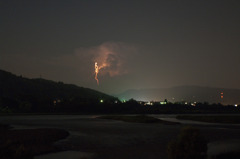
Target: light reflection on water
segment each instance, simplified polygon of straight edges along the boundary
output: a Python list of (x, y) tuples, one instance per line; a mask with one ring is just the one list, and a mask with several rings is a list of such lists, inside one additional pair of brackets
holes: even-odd
[[(157, 125), (159, 126), (155, 127), (154, 124), (150, 125), (135, 123), (131, 123), (108, 120), (104, 120), (96, 119), (97, 115), (38, 115), (34, 116), (1, 116), (0, 119), (1, 122), (8, 123), (17, 129), (30, 128), (50, 127), (66, 129), (70, 132), (70, 136), (64, 141), (75, 142), (83, 142), (83, 140), (87, 143), (91, 143), (93, 144), (96, 140), (99, 144), (108, 145), (114, 145), (118, 146), (118, 144), (123, 145), (127, 143), (135, 143), (135, 140), (131, 141), (135, 138), (142, 141), (143, 139), (147, 141), (152, 141), (149, 139), (155, 139), (154, 136), (155, 135), (154, 131), (158, 130), (159, 134), (165, 135), (163, 139), (167, 137), (169, 133), (174, 129), (178, 130), (176, 126)], [(234, 135), (232, 139), (237, 137), (239, 140), (227, 140), (215, 141), (208, 144), (208, 154), (214, 156), (214, 155), (226, 152), (230, 152), (237, 149), (240, 150), (240, 141), (239, 136)], [(64, 158), (73, 159), (90, 158), (94, 155), (89, 153), (74, 151), (65, 151), (63, 152), (53, 153), (46, 155), (38, 156), (34, 159), (40, 159), (57, 158), (59, 159)], [(181, 123), (186, 124), (201, 125), (205, 127), (206, 125), (213, 130), (229, 129), (229, 132), (232, 132), (230, 127), (225, 127), (221, 125), (217, 127), (213, 127), (210, 125), (215, 125), (217, 124), (192, 121), (185, 121), (181, 120)], [(176, 121), (176, 114), (167, 115), (164, 114), (160, 115), (149, 115), (164, 120), (172, 121)], [(145, 126), (146, 130), (141, 128)], [(136, 134), (135, 130), (139, 130)], [(57, 142), (63, 142), (62, 140)]]
[(64, 151), (62, 152), (52, 153), (44, 155), (35, 156), (34, 159), (88, 159), (92, 158), (93, 154), (91, 153), (82, 152), (78, 151)]

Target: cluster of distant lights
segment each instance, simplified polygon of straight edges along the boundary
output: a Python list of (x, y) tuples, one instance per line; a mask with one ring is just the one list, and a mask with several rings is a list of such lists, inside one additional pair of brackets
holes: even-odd
[[(148, 102), (144, 102), (140, 101), (139, 104), (146, 105), (153, 105), (157, 103), (161, 104), (159, 105), (164, 105), (168, 103), (165, 101), (156, 102), (154, 101)], [(184, 102), (185, 106), (186, 105), (196, 106), (197, 102), (191, 102), (193, 103), (189, 102)], [(56, 105), (56, 104), (61, 102), (62, 101), (58, 99), (53, 101), (54, 105)], [(104, 100), (102, 99), (100, 99), (100, 103), (104, 103)], [(119, 102), (116, 100), (113, 102), (116, 104)], [(126, 103), (126, 100), (122, 100), (122, 103)], [(235, 107), (238, 107), (238, 104), (234, 104)], [(220, 97), (223, 98), (222, 96)], [(220, 94), (222, 95), (222, 93)]]
[[(101, 98), (100, 103), (104, 103), (104, 100), (102, 99)], [(116, 104), (119, 102), (116, 100), (113, 102)]]
[(164, 105), (168, 103), (164, 101), (160, 101), (162, 102), (150, 102), (142, 103), (144, 102), (139, 102), (140, 104), (149, 105), (154, 105), (154, 103), (158, 103), (162, 105)]
[[(145, 105), (154, 105), (155, 103), (159, 103), (160, 105), (164, 105), (168, 103), (165, 101), (161, 101), (159, 102), (148, 102), (144, 103), (144, 104)], [(191, 104), (192, 106), (196, 106), (197, 102), (192, 103), (184, 102), (185, 105)], [(143, 104), (142, 102), (139, 103), (142, 104)]]
[[(152, 106), (153, 105), (159, 103), (160, 105), (164, 105), (168, 103), (164, 101), (160, 101), (162, 102), (139, 102), (139, 104), (148, 105)], [(197, 104), (197, 102), (184, 102), (183, 104), (187, 105), (196, 106)], [(235, 107), (238, 107), (238, 104), (234, 104)]]
[[(159, 103), (160, 105), (164, 105), (168, 103), (165, 101), (161, 101), (159, 102), (139, 102), (139, 104), (148, 105), (154, 105), (155, 103)], [(183, 103), (186, 105), (190, 104), (192, 106), (196, 106), (197, 102), (190, 103), (186, 102)], [(104, 100), (102, 99), (101, 98), (100, 103), (104, 103)], [(113, 102), (116, 104), (119, 102), (117, 100)], [(126, 100), (122, 100), (122, 103), (126, 103)], [(234, 104), (235, 107), (238, 107), (238, 104)]]

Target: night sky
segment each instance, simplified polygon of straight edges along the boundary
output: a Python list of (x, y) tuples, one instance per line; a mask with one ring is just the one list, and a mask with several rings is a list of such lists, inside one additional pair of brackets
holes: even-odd
[[(128, 89), (151, 88), (163, 88), (184, 85), (192, 85), (227, 88), (240, 88), (240, 0), (158, 0), (154, 1), (148, 0), (125, 0), (38, 0), (0, 0), (0, 69), (31, 78), (43, 78), (95, 89), (103, 92), (112, 94), (119, 93)], [(99, 65), (108, 64), (105, 68), (99, 69), (99, 86), (94, 78), (94, 65), (96, 61)]]

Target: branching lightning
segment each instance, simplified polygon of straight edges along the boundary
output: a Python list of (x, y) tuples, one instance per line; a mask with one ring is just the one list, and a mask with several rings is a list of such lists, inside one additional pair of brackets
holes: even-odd
[(96, 79), (98, 86), (99, 84), (98, 76), (99, 70), (99, 68), (96, 61), (95, 63), (95, 81)]
[(96, 80), (98, 85), (99, 85), (98, 74), (100, 69), (105, 68), (103, 67), (109, 66), (105, 63), (104, 63), (100, 66), (99, 67), (96, 61), (95, 64), (95, 80)]
[(99, 75), (107, 75), (108, 77), (112, 77), (121, 75), (125, 74), (129, 72), (125, 64), (125, 55), (130, 54), (135, 52), (135, 47), (133, 47), (120, 43), (104, 43), (98, 47), (85, 51), (91, 55), (93, 55), (92, 60), (95, 64), (95, 73), (94, 71), (95, 80), (97, 81), (97, 85), (99, 85), (99, 78), (98, 80)]

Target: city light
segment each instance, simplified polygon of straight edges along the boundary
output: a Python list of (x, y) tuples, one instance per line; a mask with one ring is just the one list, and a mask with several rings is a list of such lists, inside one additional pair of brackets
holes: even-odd
[(167, 102), (163, 101), (159, 103), (162, 105), (167, 104)]

